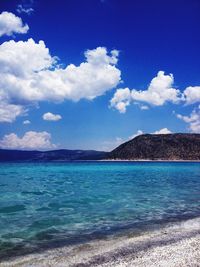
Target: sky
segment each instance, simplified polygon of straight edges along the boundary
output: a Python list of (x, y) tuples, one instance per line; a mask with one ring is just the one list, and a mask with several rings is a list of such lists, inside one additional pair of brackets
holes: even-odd
[(133, 0), (60, 0), (56, 1), (34, 0), (0, 0), (0, 147), (9, 149), (40, 150), (47, 150), (64, 148), (71, 149), (90, 149), (110, 151), (117, 146), (139, 134), (148, 133), (162, 134), (179, 132), (200, 133), (200, 51), (199, 47), (200, 39), (200, 0)]

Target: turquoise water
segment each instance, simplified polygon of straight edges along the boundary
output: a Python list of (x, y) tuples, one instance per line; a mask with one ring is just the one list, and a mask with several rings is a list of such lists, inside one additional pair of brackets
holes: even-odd
[(16, 255), (26, 251), (76, 242), (81, 242), (94, 236), (99, 238), (106, 234), (113, 233), (126, 228), (141, 225), (177, 219), (184, 217), (200, 216), (200, 163), (156, 163), (146, 162), (142, 163), (128, 162), (77, 162), (75, 163), (0, 163), (0, 257), (7, 255)]

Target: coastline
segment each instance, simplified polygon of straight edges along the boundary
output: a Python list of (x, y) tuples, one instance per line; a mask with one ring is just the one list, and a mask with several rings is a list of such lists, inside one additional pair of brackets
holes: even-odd
[(104, 159), (102, 160), (98, 160), (96, 161), (105, 162), (181, 162), (185, 163), (186, 162), (191, 162), (189, 163), (194, 162), (195, 164), (195, 162), (199, 163), (200, 161), (200, 160), (184, 160), (180, 159), (180, 160), (177, 159), (173, 160), (157, 159), (153, 160), (149, 159)]
[(174, 223), (168, 223), (164, 226), (150, 231), (146, 230), (140, 235), (136, 234), (132, 231), (98, 240), (91, 241), (83, 244), (51, 249), (41, 252), (17, 257), (0, 263), (0, 267), (14, 266), (12, 267), (27, 266), (37, 267), (52, 266), (72, 266), (76, 267), (97, 266), (107, 267), (114, 266), (142, 266), (160, 266), (175, 267), (179, 266), (183, 267), (190, 266), (199, 266), (200, 258), (200, 217)]
[(87, 159), (81, 160), (64, 160), (61, 159), (57, 160), (44, 160), (28, 161), (24, 160), (12, 161), (0, 161), (0, 163), (39, 163), (67, 163), (86, 162), (150, 162), (154, 163), (152, 162), (160, 163), (158, 162), (165, 163), (188, 163), (200, 163), (200, 160), (187, 160), (179, 159), (181, 160), (176, 159), (172, 160), (171, 158), (170, 160), (164, 159), (153, 159), (155, 160), (149, 159), (107, 159), (89, 160), (85, 160)]

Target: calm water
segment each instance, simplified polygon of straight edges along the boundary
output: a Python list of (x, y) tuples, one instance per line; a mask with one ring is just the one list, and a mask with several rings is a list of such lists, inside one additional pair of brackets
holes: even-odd
[(179, 218), (182, 216), (191, 217), (200, 215), (200, 163), (162, 163), (98, 162), (81, 162), (78, 163), (0, 163), (0, 257), (34, 249), (52, 244), (59, 244), (76, 241), (81, 241), (94, 235), (101, 237), (104, 234), (117, 231), (123, 228), (136, 225)]

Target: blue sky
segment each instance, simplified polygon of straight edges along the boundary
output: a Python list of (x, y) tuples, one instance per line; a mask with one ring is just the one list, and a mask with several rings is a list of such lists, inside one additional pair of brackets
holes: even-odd
[[(142, 0), (138, 1), (118, 0), (67, 0), (52, 1), (22, 0), (14, 1), (2, 0), (0, 4), (0, 135), (0, 146), (6, 148), (35, 149), (52, 149), (57, 148), (109, 150), (138, 133), (146, 133), (189, 132), (200, 132), (200, 52), (199, 48), (200, 38), (200, 4), (198, 0), (172, 1)], [(45, 43), (38, 43), (41, 39)]]

